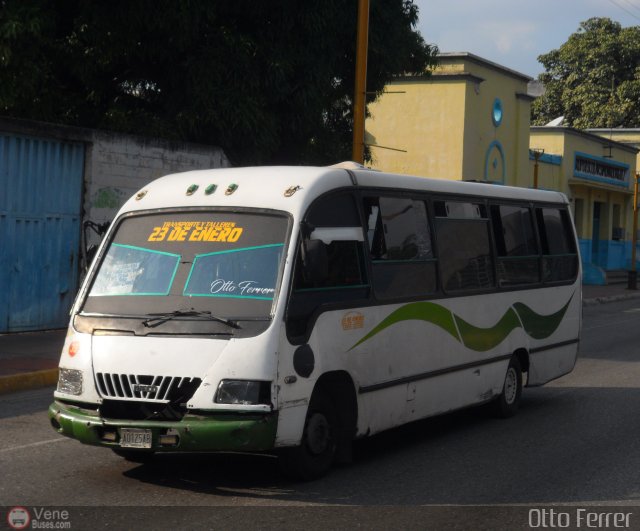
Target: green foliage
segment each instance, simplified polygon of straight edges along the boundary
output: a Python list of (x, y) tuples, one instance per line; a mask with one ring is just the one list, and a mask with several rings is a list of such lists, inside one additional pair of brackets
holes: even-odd
[(541, 125), (559, 116), (563, 116), (572, 127), (581, 128), (640, 127), (640, 27), (622, 28), (620, 24), (607, 18), (593, 18), (581, 23), (579, 30), (557, 49), (538, 57), (546, 71), (538, 77), (546, 87), (545, 95), (534, 102), (532, 108), (532, 122)]
[[(0, 0), (0, 114), (222, 146), (234, 164), (297, 163), (330, 163), (351, 157), (352, 101), (354, 82), (357, 1), (353, 0), (324, 0), (315, 3), (296, 0), (121, 0), (101, 1), (71, 0)], [(368, 91), (379, 94), (390, 77), (407, 72), (425, 72), (435, 63), (436, 47), (427, 45), (415, 29), (417, 9), (412, 0), (371, 0)]]

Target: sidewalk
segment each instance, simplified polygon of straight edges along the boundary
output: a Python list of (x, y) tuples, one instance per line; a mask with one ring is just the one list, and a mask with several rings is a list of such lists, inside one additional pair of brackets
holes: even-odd
[(66, 329), (56, 330), (7, 334), (0, 334), (0, 394), (55, 385), (57, 381), (57, 370), (58, 362), (66, 334)]
[[(66, 329), (45, 331), (7, 334), (0, 334), (0, 394), (4, 394), (24, 390), (56, 385), (57, 381), (57, 368), (60, 355), (66, 333)], [(636, 298), (640, 299), (640, 290), (632, 291), (626, 289), (626, 284), (615, 284), (606, 286), (583, 286), (583, 302), (585, 306)]]

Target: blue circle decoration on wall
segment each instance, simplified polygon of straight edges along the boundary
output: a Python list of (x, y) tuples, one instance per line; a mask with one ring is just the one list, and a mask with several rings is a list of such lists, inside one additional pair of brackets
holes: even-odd
[(500, 183), (505, 184), (506, 174), (506, 160), (503, 147), (499, 141), (495, 139), (489, 146), (485, 155), (485, 166), (483, 179), (488, 182)]
[(495, 127), (500, 126), (503, 118), (503, 108), (501, 100), (497, 97), (494, 101), (492, 111), (492, 120)]

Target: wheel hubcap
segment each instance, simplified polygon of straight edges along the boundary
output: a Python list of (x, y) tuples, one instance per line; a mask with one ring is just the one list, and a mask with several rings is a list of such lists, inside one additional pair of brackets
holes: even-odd
[(516, 372), (514, 368), (510, 367), (507, 372), (505, 380), (504, 389), (504, 398), (506, 403), (510, 404), (514, 403), (517, 395), (517, 376)]

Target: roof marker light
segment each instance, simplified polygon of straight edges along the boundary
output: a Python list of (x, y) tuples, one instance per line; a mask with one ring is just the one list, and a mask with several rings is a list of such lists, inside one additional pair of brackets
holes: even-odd
[(217, 185), (215, 184), (210, 184), (205, 190), (205, 195), (209, 195), (213, 194), (216, 190), (217, 189)]
[(186, 195), (189, 196), (193, 195), (198, 189), (200, 187), (196, 184), (192, 184), (187, 188)]
[(225, 195), (230, 195), (234, 193), (238, 188), (238, 185), (234, 183), (233, 183), (229, 185), (225, 192)]
[(147, 190), (142, 190), (136, 194), (135, 199), (138, 201), (142, 199), (147, 193)]

